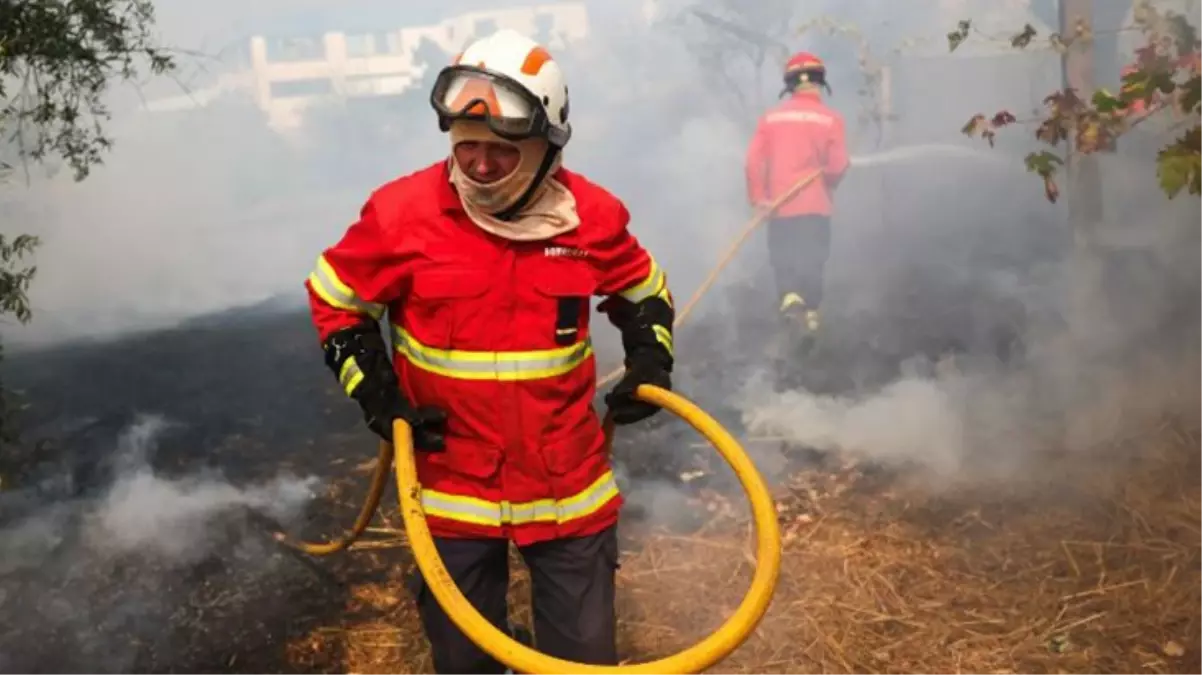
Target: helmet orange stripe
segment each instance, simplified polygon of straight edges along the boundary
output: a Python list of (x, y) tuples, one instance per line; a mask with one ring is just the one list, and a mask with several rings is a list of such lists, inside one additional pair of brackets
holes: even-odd
[[(471, 114), (487, 114), (497, 116), (501, 116), (501, 107), (495, 89), (489, 82), (478, 79), (468, 79), (463, 87), (449, 107), (452, 110), (461, 111)], [(474, 101), (469, 110), (464, 108)]]
[(550, 53), (544, 48), (540, 46), (531, 49), (527, 54), (521, 68), (521, 72), (526, 75), (533, 76), (538, 74), (541, 70), (544, 64), (552, 60)]

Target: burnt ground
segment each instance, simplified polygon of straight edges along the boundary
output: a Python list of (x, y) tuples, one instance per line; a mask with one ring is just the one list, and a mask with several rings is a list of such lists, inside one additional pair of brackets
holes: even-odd
[[(5, 671), (45, 672), (106, 671), (216, 671), (277, 672), (297, 669), (283, 653), (288, 643), (337, 617), (358, 585), (379, 575), (379, 561), (357, 554), (315, 560), (276, 545), (270, 534), (280, 526), (298, 538), (321, 539), (336, 533), (353, 518), (366, 485), (365, 463), (374, 458), (375, 442), (322, 363), (308, 317), (304, 312), (251, 308), (191, 322), (177, 329), (95, 344), (79, 344), (16, 358), (8, 367), (9, 382), (21, 391), (26, 443), (5, 452), (3, 471), (8, 490), (0, 493), (0, 521), (9, 533), (0, 602), (25, 618), (0, 638), (0, 667)], [(94, 514), (129, 461), (128, 432), (149, 416), (165, 418), (169, 424), (137, 458), (164, 480), (212, 476), (243, 487), (270, 480), (281, 471), (320, 478), (319, 497), (300, 518), (282, 524), (255, 508), (219, 508), (189, 533), (189, 554), (162, 554), (148, 541), (116, 556), (94, 543)], [(626, 468), (633, 475), (673, 478), (680, 469), (640, 447)], [(333, 652), (302, 669), (340, 668)], [(628, 434), (615, 452), (624, 453), (638, 443)], [(385, 503), (396, 502), (391, 488)], [(153, 536), (153, 522), (142, 525)]]
[[(146, 451), (145, 462), (165, 479), (215, 475), (241, 487), (272, 479), (283, 469), (322, 480), (307, 512), (284, 523), (289, 532), (312, 539), (333, 536), (354, 518), (375, 446), (324, 367), (304, 313), (249, 308), (158, 333), (20, 356), (7, 365), (7, 380), (24, 391), (27, 444), (6, 452), (0, 514), (6, 534), (0, 596), (5, 616), (18, 618), (0, 638), (0, 670), (16, 672), (419, 672), (430, 667), (402, 578), (410, 567), (394, 509), (385, 509), (370, 541), (348, 554), (313, 560), (278, 547), (269, 536), (277, 523), (258, 506), (236, 506), (182, 524), (185, 548), (164, 553), (149, 539), (114, 554), (96, 541), (94, 514), (126, 460), (118, 438), (145, 413), (176, 421)], [(1041, 483), (989, 493), (973, 487), (933, 493), (906, 471), (884, 471), (787, 447), (772, 455), (784, 462), (773, 470), (786, 542), (782, 582), (771, 613), (754, 638), (719, 668), (742, 672), (853, 671), (1197, 672), (1199, 666), (1198, 431), (1166, 419), (1160, 427), (1121, 439), (1086, 465), (1049, 455)], [(621, 433), (614, 449), (624, 477), (643, 488), (625, 514), (621, 600), (623, 654), (636, 661), (664, 655), (699, 638), (734, 608), (750, 575), (748, 525), (731, 481), (719, 471), (685, 484), (682, 473), (714, 466), (707, 452), (678, 421), (658, 420)], [(736, 331), (722, 318), (702, 316), (682, 334), (676, 386), (740, 434), (739, 415), (727, 397), (765, 364), (762, 318), (744, 317)], [(807, 382), (830, 393), (869, 390), (896, 375), (905, 360), (978, 344), (1007, 359), (1020, 326), (1000, 327), (984, 343), (963, 335), (931, 336), (929, 321), (912, 331), (857, 330)], [(754, 288), (729, 289), (726, 305), (751, 305)], [(670, 523), (653, 507), (659, 495), (679, 500)], [(519, 574), (513, 592), (520, 601), (526, 584)], [(529, 612), (518, 603), (514, 618), (524, 622)]]

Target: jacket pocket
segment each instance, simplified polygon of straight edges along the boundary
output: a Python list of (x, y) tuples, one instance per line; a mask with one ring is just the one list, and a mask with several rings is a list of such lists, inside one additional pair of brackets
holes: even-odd
[(597, 288), (596, 280), (589, 266), (581, 261), (545, 263), (532, 285), (536, 293), (553, 308), (546, 328), (558, 346), (567, 346), (579, 342), (586, 334), (591, 307), (590, 301)]
[(419, 453), (418, 456), (439, 470), (443, 474), (459, 474), (475, 479), (489, 479), (497, 474), (503, 451), (498, 447), (472, 439), (461, 437), (449, 436), (446, 441), (446, 451), (431, 453)]
[(408, 299), (410, 321), (405, 328), (423, 346), (448, 349), (455, 334), (467, 316), (479, 311), (474, 305), (488, 292), (492, 281), (485, 271), (466, 269), (448, 270), (440, 269), (417, 273), (413, 278), (412, 291)]
[[(579, 472), (588, 473), (596, 472), (595, 463), (606, 461), (604, 437), (601, 427), (595, 416), (590, 414), (585, 422), (566, 433), (544, 438), (539, 449), (546, 470), (552, 477), (561, 477)], [(556, 495), (561, 498), (571, 495)]]

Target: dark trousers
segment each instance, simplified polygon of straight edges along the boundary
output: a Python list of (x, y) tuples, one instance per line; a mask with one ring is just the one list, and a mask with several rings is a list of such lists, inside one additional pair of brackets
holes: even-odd
[(831, 248), (831, 223), (829, 217), (818, 215), (802, 215), (798, 216), (771, 218), (767, 224), (768, 232), (769, 261), (773, 271), (780, 299), (789, 293), (796, 293), (804, 299), (807, 309), (818, 310), (823, 298), (824, 275), (825, 267)]
[[(518, 549), (531, 573), (535, 641), (538, 650), (558, 658), (596, 665), (617, 665), (615, 594), (615, 578), (618, 565), (618, 545), (615, 526), (592, 536), (547, 541)], [(455, 584), (483, 616), (504, 632), (508, 632), (507, 592), (509, 584), (508, 539), (456, 539), (436, 538), (436, 546)], [(415, 595), (424, 630), (431, 645), (434, 669), (437, 673), (504, 673), (507, 669), (464, 636), (438, 604), (419, 574), (414, 572)]]

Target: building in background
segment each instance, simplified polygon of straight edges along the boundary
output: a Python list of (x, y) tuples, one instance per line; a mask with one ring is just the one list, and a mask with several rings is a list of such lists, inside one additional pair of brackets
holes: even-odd
[(283, 132), (300, 128), (307, 109), (323, 101), (396, 96), (422, 84), (429, 68), (442, 65), (471, 40), (502, 28), (514, 29), (559, 50), (589, 36), (589, 14), (584, 0), (498, 7), (501, 3), (447, 2), (443, 10), (461, 12), (448, 16), (432, 15), (418, 3), (377, 0), (369, 2), (359, 1), (352, 11), (334, 6), (321, 11), (287, 16), (248, 36), (243, 49), (231, 50), (241, 56), (206, 87), (185, 95), (148, 102), (148, 110), (161, 111), (200, 107), (220, 96), (233, 92), (249, 93), (272, 127)]

